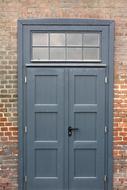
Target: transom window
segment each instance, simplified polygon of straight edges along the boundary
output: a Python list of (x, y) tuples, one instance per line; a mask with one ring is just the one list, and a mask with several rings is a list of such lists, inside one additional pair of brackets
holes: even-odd
[(100, 46), (101, 42), (100, 33), (98, 32), (84, 32), (62, 33), (43, 33), (35, 32), (37, 33), (32, 33), (32, 60), (43, 60), (41, 61), (48, 60), (79, 60), (83, 61), (92, 60), (99, 61), (101, 58)]

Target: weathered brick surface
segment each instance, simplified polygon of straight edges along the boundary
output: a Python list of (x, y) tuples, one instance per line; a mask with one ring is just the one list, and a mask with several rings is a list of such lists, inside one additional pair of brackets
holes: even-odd
[(114, 97), (114, 152), (113, 150), (114, 158), (114, 183), (113, 181), (114, 190), (127, 190), (127, 0), (93, 0), (95, 1), (87, 0), (0, 0), (0, 190), (18, 190), (17, 179), (18, 175), (17, 171), (18, 151), (18, 140), (17, 111), (17, 19), (22, 18), (48, 18), (46, 17), (55, 18), (86, 18), (109, 19), (114, 19), (116, 24), (115, 39), (115, 56), (114, 61), (115, 65), (114, 68), (115, 72)]

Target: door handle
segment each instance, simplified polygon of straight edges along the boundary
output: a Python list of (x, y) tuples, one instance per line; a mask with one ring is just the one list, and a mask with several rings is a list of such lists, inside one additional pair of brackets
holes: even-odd
[(72, 128), (70, 125), (68, 128), (68, 136), (71, 136), (72, 135), (72, 131), (76, 131), (80, 129), (78, 128)]

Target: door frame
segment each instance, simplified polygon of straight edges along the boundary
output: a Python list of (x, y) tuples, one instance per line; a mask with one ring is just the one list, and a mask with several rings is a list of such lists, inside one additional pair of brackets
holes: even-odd
[[(56, 26), (63, 26), (61, 27), (73, 26), (77, 27), (84, 26), (93, 26), (97, 27), (102, 26), (100, 27), (106, 26), (108, 30), (108, 56), (107, 60), (105, 60), (107, 65), (106, 68), (106, 74), (108, 77), (108, 82), (106, 88), (106, 102), (108, 102), (106, 105), (106, 124), (108, 127), (108, 131), (106, 139), (106, 150), (107, 160), (105, 164), (106, 171), (108, 178), (108, 182), (105, 186), (105, 190), (112, 190), (113, 172), (113, 163), (112, 152), (113, 132), (112, 134), (113, 128), (113, 87), (114, 73), (113, 58), (114, 46), (113, 48), (114, 40), (114, 21), (112, 20), (106, 20), (86, 19), (31, 19), (27, 20), (18, 20), (18, 116), (19, 138), (19, 181), (18, 186), (19, 184), (19, 190), (24, 190), (25, 188), (25, 176), (26, 172), (25, 169), (26, 164), (25, 159), (26, 161), (25, 154), (25, 135), (26, 113), (26, 109), (25, 107), (26, 103), (25, 101), (26, 81), (25, 75), (26, 77), (26, 64), (27, 64), (26, 60), (27, 60), (24, 54), (24, 44), (23, 40), (25, 31), (29, 29), (29, 27), (34, 26), (45, 26), (49, 27)], [(88, 65), (83, 64), (82, 67), (88, 67)], [(76, 66), (76, 64), (75, 63), (70, 66)], [(93, 67), (94, 66), (92, 65), (89, 67)], [(93, 65), (96, 67), (98, 67), (98, 64), (97, 66)]]

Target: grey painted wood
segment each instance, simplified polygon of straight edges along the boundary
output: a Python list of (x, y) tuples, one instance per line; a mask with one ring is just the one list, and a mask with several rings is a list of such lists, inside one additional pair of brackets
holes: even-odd
[(113, 20), (93, 19), (85, 19), (73, 18), (75, 19), (71, 18), (73, 19), (63, 18), (65, 19), (57, 18), (44, 18), (42, 19), (19, 19), (19, 22), (23, 25), (67, 25), (69, 26), (73, 25), (71, 26), (75, 25), (80, 26), (78, 25), (94, 26), (92, 25), (97, 26), (105, 26), (103, 25), (108, 26), (110, 25), (115, 22)]
[(115, 34), (114, 36), (115, 30), (115, 22), (111, 22), (113, 23), (109, 25), (109, 39), (108, 37), (109, 43), (109, 57), (108, 55), (109, 62), (109, 69), (107, 69), (107, 73), (106, 73), (109, 78), (109, 84), (107, 85), (106, 92), (106, 98), (107, 96), (106, 103), (106, 114), (107, 112), (106, 119), (106, 124), (108, 127), (108, 131), (106, 145), (106, 156), (107, 154), (106, 161), (107, 161), (105, 166), (107, 169), (106, 174), (108, 177), (108, 183), (105, 184), (105, 188), (111, 190), (113, 186), (113, 104), (114, 86), (114, 51), (114, 44)]
[[(27, 68), (27, 75), (28, 80), (27, 85), (27, 124), (28, 128), (27, 139), (27, 171), (28, 181), (27, 186), (28, 190), (41, 189), (49, 190), (54, 189), (62, 190), (66, 189), (71, 190), (80, 190), (84, 187), (91, 190), (99, 189), (100, 190), (104, 189), (104, 145), (105, 107), (105, 86), (104, 81), (105, 73), (105, 69), (99, 68), (101, 69), (87, 68), (81, 69), (77, 68), (73, 69), (69, 68), (65, 69), (53, 68)], [(69, 125), (73, 127), (78, 127), (79, 131), (74, 132), (72, 136), (68, 137), (67, 129)]]
[(77, 131), (73, 132), (73, 135), (69, 137), (69, 190), (80, 190), (84, 189), (91, 190), (104, 190), (104, 157), (105, 149), (104, 151), (105, 143), (104, 145), (105, 138), (104, 134), (105, 120), (105, 86), (104, 81), (105, 73), (105, 69), (94, 69), (69, 69), (69, 126), (80, 129)]
[(92, 63), (86, 63), (86, 64), (78, 62), (80, 63), (77, 63), (69, 62), (71, 63), (67, 62), (69, 63), (53, 63), (51, 64), (47, 63), (47, 65), (45, 60), (45, 63), (39, 63), (39, 62), (35, 64), (34, 63), (32, 64), (27, 64), (26, 67), (47, 67), (45, 66), (50, 67), (100, 67), (98, 68), (103, 67), (107, 67), (107, 65), (103, 64), (99, 64), (95, 63), (91, 64)]
[(18, 23), (18, 122), (19, 130), (18, 128), (19, 136), (19, 158), (18, 162), (19, 164), (18, 171), (19, 179), (18, 177), (19, 190), (24, 189), (24, 158), (24, 142), (23, 144), (22, 140), (24, 137), (23, 131), (24, 119), (24, 102), (23, 104), (24, 88), (23, 81), (21, 80), (23, 76), (23, 72), (24, 73), (22, 68), (23, 64), (22, 59), (22, 54), (23, 48), (22, 50), (23, 44), (22, 45), (23, 31), (23, 27), (21, 23), (19, 21)]
[(27, 138), (27, 153), (26, 151), (27, 159), (27, 178), (28, 176), (27, 189), (30, 190), (43, 190), (41, 189), (50, 190), (58, 190), (63, 189), (64, 179), (64, 168), (63, 164), (64, 156), (64, 112), (64, 70), (60, 69), (51, 69), (27, 68), (27, 76), (28, 80), (27, 85), (27, 125), (28, 129)]
[(68, 131), (69, 119), (68, 121), (69, 117), (68, 111), (69, 100), (68, 96), (70, 95), (68, 93), (69, 89), (69, 79), (68, 72), (68, 68), (64, 68), (65, 72), (65, 94), (64, 92), (65, 96), (65, 102), (64, 100), (65, 104), (65, 108), (64, 106), (65, 112), (65, 123), (63, 124), (65, 124), (64, 128), (65, 126), (64, 135), (64, 141), (65, 145), (64, 143), (65, 151), (64, 159), (65, 161), (65, 166), (64, 171), (65, 169), (65, 176), (64, 180), (65, 178), (65, 183), (64, 190), (68, 190), (68, 186), (69, 172), (69, 167), (68, 158), (69, 154), (68, 149), (69, 151), (68, 146)]
[[(71, 30), (77, 31), (81, 31), (87, 29), (89, 30), (90, 28), (94, 31), (103, 31), (102, 36), (104, 40), (102, 43), (103, 48), (102, 50), (104, 53), (104, 58), (101, 63), (97, 63), (83, 64), (79, 65), (78, 61), (74, 62), (75, 64), (71, 66), (77, 68), (77, 65), (82, 67), (91, 67), (91, 69), (94, 67), (101, 67), (106, 66), (105, 72), (108, 77), (108, 82), (106, 85), (106, 117), (105, 122), (108, 127), (109, 132), (106, 136), (106, 140), (105, 149), (106, 149), (105, 156), (105, 174), (108, 175), (108, 183), (105, 183), (105, 190), (112, 190), (112, 117), (112, 113), (113, 79), (113, 53), (114, 31), (114, 21), (110, 20), (83, 19), (30, 19), (28, 20), (19, 20), (18, 23), (18, 102), (19, 124), (19, 166), (19, 190), (27, 189), (29, 188), (25, 188), (24, 176), (27, 176), (27, 166), (28, 162), (27, 157), (27, 144), (25, 139), (27, 139), (24, 134), (24, 128), (27, 123), (26, 118), (27, 120), (26, 96), (26, 86), (27, 86), (24, 82), (24, 78), (26, 74), (26, 65), (35, 69), (35, 64), (38, 68), (38, 71), (42, 66), (44, 67), (49, 65), (42, 63), (41, 65), (39, 61), (35, 63), (33, 60), (30, 64), (30, 35), (34, 29), (34, 31), (47, 30), (47, 31), (52, 30), (57, 32), (66, 30), (67, 31)], [(67, 135), (68, 113), (66, 112), (68, 105), (68, 94), (67, 96), (68, 87), (67, 85), (68, 77), (65, 78), (66, 85), (64, 94), (66, 98), (65, 107), (64, 112), (65, 110), (65, 126), (64, 130), (65, 138), (64, 140), (65, 144), (65, 149), (66, 149), (64, 157), (65, 161), (68, 154), (68, 145), (67, 138), (66, 133)], [(68, 184), (67, 179), (68, 178), (64, 177), (65, 184), (65, 190), (68, 189)], [(68, 170), (68, 162), (66, 162), (65, 166), (65, 174)], [(69, 64), (66, 63), (60, 66), (65, 67), (70, 67), (70, 62)], [(52, 66), (58, 66), (62, 63), (53, 65)], [(28, 180), (28, 185), (30, 182)], [(36, 189), (39, 187), (37, 185)]]

